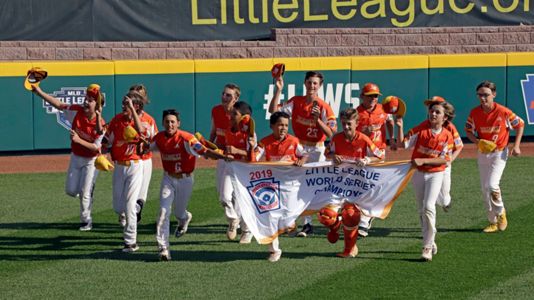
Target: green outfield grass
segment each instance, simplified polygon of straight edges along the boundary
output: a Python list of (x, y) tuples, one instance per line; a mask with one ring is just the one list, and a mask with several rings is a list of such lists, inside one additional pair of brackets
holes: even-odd
[(255, 244), (243, 245), (225, 240), (226, 223), (214, 189), (214, 169), (197, 170), (193, 196), (189, 207), (194, 216), (189, 232), (181, 239), (171, 238), (172, 262), (159, 262), (155, 237), (155, 219), (158, 206), (158, 195), (161, 171), (154, 172), (149, 199), (139, 229), (140, 250), (132, 254), (122, 254), (122, 230), (111, 207), (111, 173), (100, 174), (95, 192), (94, 229), (89, 232), (78, 232), (79, 201), (63, 193), (64, 173), (0, 175), (0, 299), (109, 299), (113, 298), (210, 299), (317, 299), (396, 298), (415, 299), (428, 298), (521, 299), (532, 298), (534, 294), (534, 235), (533, 231), (534, 201), (534, 157), (510, 158), (501, 183), (505, 202), (508, 209), (509, 226), (507, 231), (495, 234), (482, 234), (481, 229), (487, 224), (480, 193), (479, 178), (475, 159), (459, 159), (453, 165), (453, 208), (448, 214), (438, 209), (438, 240), (439, 252), (429, 264), (419, 261), (421, 247), (420, 228), (411, 184), (399, 198), (388, 219), (375, 221), (369, 237), (358, 242), (360, 253), (356, 259), (341, 259), (334, 256), (343, 246), (342, 240), (333, 246), (324, 238), (325, 230), (316, 226), (318, 233), (306, 239), (281, 237), (281, 246), (284, 252), (278, 264), (267, 262), (267, 246)]

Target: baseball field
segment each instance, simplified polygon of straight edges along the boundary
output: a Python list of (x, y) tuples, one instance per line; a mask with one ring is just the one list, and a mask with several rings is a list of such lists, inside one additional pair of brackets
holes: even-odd
[(276, 263), (267, 262), (267, 246), (255, 244), (243, 245), (226, 240), (226, 224), (216, 194), (213, 168), (200, 168), (196, 170), (194, 191), (189, 209), (194, 215), (188, 233), (179, 239), (171, 237), (172, 262), (159, 262), (155, 239), (155, 217), (159, 206), (158, 195), (161, 170), (155, 170), (138, 237), (140, 250), (132, 254), (122, 253), (122, 230), (111, 207), (111, 173), (101, 173), (97, 180), (93, 218), (93, 231), (79, 232), (79, 201), (63, 194), (65, 171), (21, 173), (11, 172), (0, 174), (0, 299), (133, 299), (150, 298), (173, 299), (352, 299), (386, 298), (429, 299), (532, 299), (534, 292), (534, 235), (533, 231), (534, 201), (534, 155), (510, 158), (500, 185), (508, 212), (509, 225), (507, 231), (491, 234), (482, 234), (482, 228), (487, 225), (480, 190), (476, 159), (460, 158), (453, 164), (452, 191), (453, 207), (447, 214), (438, 208), (437, 222), (438, 232), (436, 239), (439, 251), (431, 263), (420, 262), (421, 236), (414, 194), (411, 185), (404, 191), (386, 220), (376, 220), (368, 238), (357, 241), (361, 253), (354, 259), (338, 259), (334, 254), (342, 249), (342, 242), (332, 245), (327, 242), (324, 229), (316, 225), (316, 233), (308, 238), (281, 237), (282, 259)]

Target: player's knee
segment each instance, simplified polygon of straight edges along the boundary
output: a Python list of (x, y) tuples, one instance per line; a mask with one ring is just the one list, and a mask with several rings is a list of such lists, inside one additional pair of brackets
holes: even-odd
[(360, 219), (360, 210), (353, 204), (348, 203), (343, 206), (342, 213), (342, 221), (346, 228), (347, 227), (354, 227), (359, 225)]
[(318, 213), (318, 221), (322, 224), (327, 227), (334, 226), (337, 221), (338, 215), (337, 210), (334, 209), (330, 207), (323, 207)]

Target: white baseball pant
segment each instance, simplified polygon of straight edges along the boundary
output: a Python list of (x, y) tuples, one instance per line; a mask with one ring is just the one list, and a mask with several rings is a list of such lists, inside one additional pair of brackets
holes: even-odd
[(91, 213), (93, 202), (93, 191), (95, 182), (99, 171), (95, 168), (94, 163), (97, 157), (83, 157), (71, 153), (69, 167), (67, 173), (67, 177), (65, 185), (65, 191), (67, 195), (74, 197), (79, 197), (80, 201), (80, 219), (81, 223), (92, 223), (92, 218)]
[(116, 163), (112, 178), (113, 186), (113, 208), (117, 214), (125, 214), (126, 218), (126, 225), (124, 228), (124, 240), (125, 244), (130, 245), (136, 244), (137, 232), (137, 225), (136, 202), (142, 182), (142, 166), (140, 161), (134, 161), (130, 161), (130, 166), (126, 166)]
[(450, 194), (451, 184), (451, 165), (448, 165), (445, 170), (444, 173), (443, 184), (440, 191), (436, 204), (442, 207), (445, 207), (451, 204), (451, 198)]
[(422, 230), (423, 240), (423, 248), (431, 248), (434, 242), (436, 231), (436, 202), (440, 192), (443, 182), (444, 172), (423, 172), (416, 170), (412, 178), (412, 182), (415, 192)]
[(504, 212), (504, 204), (502, 198), (500, 187), (500, 180), (506, 165), (506, 163), (508, 156), (508, 150), (504, 149), (503, 151), (497, 151), (487, 154), (478, 153), (478, 165), (483, 199), (487, 212), (487, 218), (490, 223), (497, 223), (497, 217)]
[(225, 211), (225, 215), (229, 223), (233, 222), (236, 220), (240, 220), (240, 225), (242, 232), (249, 232), (248, 227), (244, 221), (242, 220), (238, 205), (237, 204), (231, 179), (231, 176), (227, 173), (225, 168), (222, 178), (218, 178), (221, 182), (219, 193), (219, 200)]
[(185, 177), (180, 179), (172, 177), (165, 173), (162, 180), (160, 190), (160, 208), (157, 220), (157, 227), (156, 238), (159, 249), (169, 249), (170, 217), (172, 207), (174, 207), (174, 215), (179, 220), (185, 221), (187, 218), (187, 207), (192, 193), (194, 178), (192, 177)]
[(145, 160), (141, 160), (142, 168), (143, 169), (142, 174), (142, 182), (139, 195), (137, 199), (139, 199), (144, 203), (146, 203), (148, 194), (149, 186), (151, 178), (152, 172), (152, 159), (150, 158)]

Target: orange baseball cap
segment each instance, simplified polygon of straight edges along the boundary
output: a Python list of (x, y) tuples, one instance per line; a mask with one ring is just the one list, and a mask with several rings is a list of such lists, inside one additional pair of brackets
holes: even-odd
[(446, 101), (443, 97), (439, 96), (433, 96), (433, 97), (424, 101), (424, 105), (426, 106), (430, 106), (433, 103), (437, 103), (446, 102)]
[(382, 102), (382, 104), (383, 108), (386, 113), (395, 115), (401, 117), (403, 117), (406, 113), (406, 105), (404, 101), (398, 97), (396, 96), (387, 96)]
[(363, 88), (361, 93), (364, 95), (368, 96), (369, 95), (382, 95), (380, 92), (379, 88), (376, 84), (372, 83), (366, 83)]

